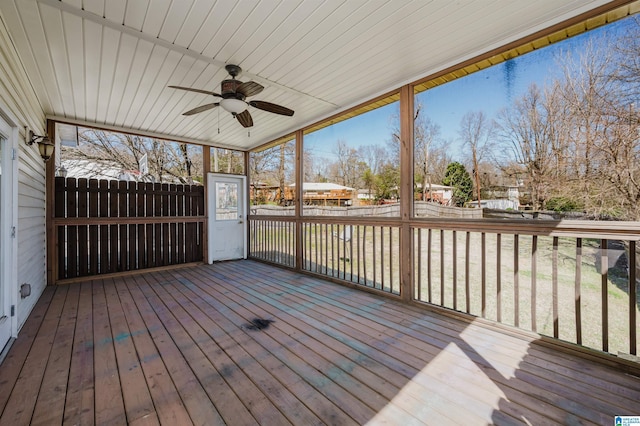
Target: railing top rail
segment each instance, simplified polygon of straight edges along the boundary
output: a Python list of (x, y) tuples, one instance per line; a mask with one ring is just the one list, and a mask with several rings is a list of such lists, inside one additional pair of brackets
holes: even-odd
[(563, 236), (581, 238), (618, 239), (640, 241), (640, 222), (624, 221), (599, 221), (577, 220), (512, 220), (490, 219), (426, 219), (411, 220), (411, 226), (418, 228), (431, 228), (475, 232), (483, 232), (507, 234), (523, 234), (543, 236)]
[[(414, 218), (408, 222), (412, 228), (455, 230), (459, 231), (546, 236), (559, 236), (579, 238), (618, 239), (630, 241), (640, 241), (640, 222), (624, 221), (555, 220), (531, 220), (477, 219), (441, 218)], [(305, 216), (299, 219), (303, 223), (327, 223), (357, 225), (386, 226), (403, 226), (401, 218), (367, 217)], [(297, 220), (294, 216), (262, 215), (258, 216), (252, 215), (251, 220), (264, 220), (292, 222)]]

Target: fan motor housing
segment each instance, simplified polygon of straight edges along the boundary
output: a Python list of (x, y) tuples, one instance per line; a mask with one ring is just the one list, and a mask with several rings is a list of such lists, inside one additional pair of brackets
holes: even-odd
[(242, 82), (238, 80), (231, 79), (221, 81), (221, 94), (223, 98), (235, 98), (243, 100), (245, 96), (237, 92), (237, 88)]

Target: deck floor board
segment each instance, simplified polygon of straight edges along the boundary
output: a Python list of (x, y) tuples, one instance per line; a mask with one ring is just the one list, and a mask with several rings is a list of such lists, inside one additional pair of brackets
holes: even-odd
[[(608, 366), (538, 344), (532, 335), (509, 334), (484, 323), (463, 321), (425, 309), (253, 261), (237, 261), (145, 273), (124, 277), (94, 280), (47, 289), (0, 367), (0, 424), (126, 424), (137, 425), (172, 424), (220, 425), (225, 424), (306, 425), (337, 424), (548, 424), (557, 423), (608, 424), (618, 414), (640, 414), (640, 379)], [(272, 320), (265, 329), (253, 330), (254, 319)]]

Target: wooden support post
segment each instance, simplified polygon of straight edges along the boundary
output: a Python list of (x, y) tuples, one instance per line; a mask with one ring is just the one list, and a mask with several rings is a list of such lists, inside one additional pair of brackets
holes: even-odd
[(208, 204), (208, 184), (207, 186), (208, 175), (211, 171), (211, 157), (210, 146), (202, 146), (203, 170), (204, 203), (205, 218), (202, 229), (203, 229), (202, 242), (202, 258), (204, 263), (208, 263), (208, 217), (209, 213)]
[[(57, 227), (54, 226), (53, 221), (55, 213), (54, 205), (55, 183), (55, 171), (56, 167), (54, 154), (52, 159), (45, 163), (46, 167), (45, 172), (45, 201), (46, 243), (47, 257), (46, 274), (47, 285), (54, 285), (58, 277), (58, 258), (59, 254), (57, 251)], [(55, 122), (48, 119), (46, 124), (47, 130), (47, 134), (54, 143), (56, 139), (55, 128)]]
[(412, 85), (405, 85), (400, 90), (400, 206), (400, 211), (402, 224), (400, 238), (400, 295), (403, 301), (408, 302), (413, 299), (413, 277), (414, 279), (412, 233), (410, 222), (413, 216), (413, 162), (414, 140), (414, 94)]
[(302, 219), (303, 212), (302, 197), (302, 190), (304, 178), (303, 163), (303, 137), (304, 133), (302, 130), (298, 130), (295, 135), (295, 192), (294, 196), (295, 204), (295, 222), (296, 226), (295, 233), (295, 267), (298, 271), (303, 269), (303, 258), (302, 235), (303, 228)]
[(244, 194), (246, 210), (244, 213), (244, 220), (247, 228), (246, 239), (245, 243), (247, 248), (246, 253), (247, 253), (247, 257), (251, 255), (251, 224), (250, 220), (251, 202), (251, 187), (250, 164), (250, 151), (245, 151), (243, 156), (244, 166), (245, 183)]

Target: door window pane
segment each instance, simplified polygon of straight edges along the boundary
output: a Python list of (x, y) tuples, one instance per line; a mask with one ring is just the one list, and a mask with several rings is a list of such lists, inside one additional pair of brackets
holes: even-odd
[(234, 183), (216, 182), (216, 220), (234, 220), (238, 218), (238, 184)]

